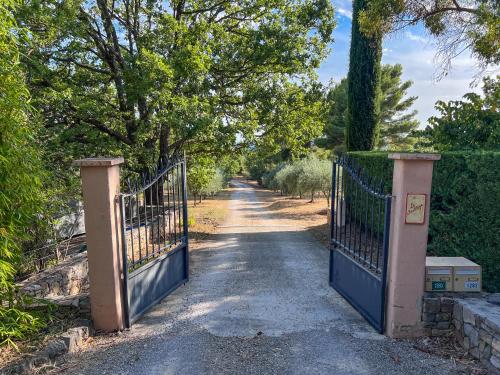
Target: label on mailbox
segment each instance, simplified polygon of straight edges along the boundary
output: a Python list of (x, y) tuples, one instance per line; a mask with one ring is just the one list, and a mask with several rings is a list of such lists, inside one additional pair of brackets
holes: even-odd
[(444, 281), (433, 281), (432, 284), (432, 290), (446, 290), (446, 282)]
[(405, 222), (408, 224), (423, 224), (425, 220), (426, 196), (426, 194), (408, 194), (406, 201), (406, 209)]
[(464, 286), (465, 289), (470, 289), (475, 290), (479, 289), (479, 281), (465, 281)]

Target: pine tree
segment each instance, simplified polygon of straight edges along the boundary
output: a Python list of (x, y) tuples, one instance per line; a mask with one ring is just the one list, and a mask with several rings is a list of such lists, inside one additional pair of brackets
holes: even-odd
[[(380, 92), (380, 111), (379, 120), (380, 136), (376, 144), (376, 148), (383, 149), (403, 149), (411, 147), (415, 142), (415, 138), (411, 136), (412, 131), (418, 128), (419, 122), (415, 117), (417, 110), (410, 110), (417, 97), (407, 97), (407, 91), (412, 85), (413, 81), (402, 81), (402, 65), (383, 65), (381, 69)], [(327, 149), (340, 149), (344, 147), (346, 125), (347, 127), (347, 79), (342, 79), (339, 83), (333, 86), (326, 95), (326, 105), (328, 109), (323, 136), (314, 142), (320, 147)]]
[(378, 127), (380, 104), (379, 99), (380, 63), (382, 52), (382, 39), (380, 35), (366, 36), (360, 32), (359, 21), (359, 13), (368, 8), (369, 0), (353, 0), (353, 16), (348, 79), (348, 99), (346, 143), (347, 149), (352, 151), (359, 150), (372, 150), (376, 145), (378, 134)]
[(347, 102), (347, 79), (343, 78), (340, 82), (331, 87), (326, 94), (326, 107), (327, 111), (325, 119), (325, 124), (323, 132), (323, 136), (315, 141), (316, 145), (323, 148), (333, 150), (340, 150), (344, 147), (345, 137)]
[(413, 96), (409, 97), (405, 97), (408, 89), (412, 85), (413, 81), (401, 81), (402, 71), (402, 67), (399, 63), (395, 65), (383, 65), (381, 73), (381, 89), (380, 112), (380, 136), (377, 143), (377, 148), (388, 149), (404, 149), (412, 146), (415, 141), (414, 137), (409, 136), (412, 132), (418, 128), (419, 122), (415, 117), (417, 110), (409, 111), (409, 109), (414, 103), (417, 97)]

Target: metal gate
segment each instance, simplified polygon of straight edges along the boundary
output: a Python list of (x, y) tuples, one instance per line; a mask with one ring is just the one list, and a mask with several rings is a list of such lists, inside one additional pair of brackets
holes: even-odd
[(331, 210), (330, 274), (329, 279), (330, 285), (342, 295), (353, 307), (357, 309), (374, 328), (382, 334), (384, 329), (385, 301), (391, 203), (391, 196), (384, 193), (383, 183), (372, 178), (359, 167), (352, 158), (346, 155), (340, 155), (333, 165), (333, 176)]
[(129, 192), (120, 195), (122, 223), (122, 256), (124, 267), (123, 284), (125, 299), (124, 311), (127, 328), (150, 308), (188, 280), (189, 264), (187, 212), (186, 163), (184, 158), (178, 158), (161, 164), (155, 172), (143, 175), (140, 181), (128, 184)]

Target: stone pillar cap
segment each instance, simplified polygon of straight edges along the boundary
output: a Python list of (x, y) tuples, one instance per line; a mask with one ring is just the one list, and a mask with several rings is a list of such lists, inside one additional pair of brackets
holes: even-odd
[(423, 160), (436, 161), (441, 159), (441, 155), (436, 153), (390, 153), (388, 156), (389, 159), (402, 160), (412, 160), (421, 161)]
[(123, 164), (125, 159), (122, 157), (96, 157), (94, 158), (90, 158), (75, 160), (73, 163), (73, 165), (81, 167), (108, 167)]

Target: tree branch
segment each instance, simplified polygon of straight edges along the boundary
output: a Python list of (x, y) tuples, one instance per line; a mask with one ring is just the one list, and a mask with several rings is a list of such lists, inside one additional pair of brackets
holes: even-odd
[(110, 75), (111, 73), (109, 70), (101, 69), (92, 65), (79, 62), (72, 58), (51, 57), (53, 60), (61, 62), (71, 63), (82, 68), (101, 74)]

